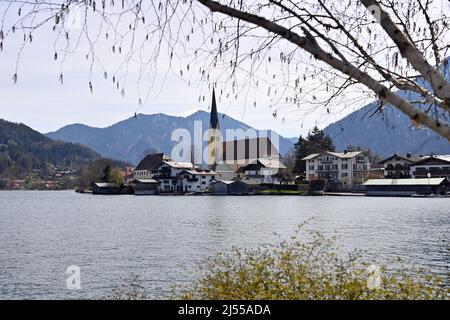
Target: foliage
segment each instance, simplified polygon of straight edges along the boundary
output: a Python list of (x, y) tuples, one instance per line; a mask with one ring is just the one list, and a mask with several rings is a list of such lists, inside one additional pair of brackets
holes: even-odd
[(90, 188), (94, 182), (104, 182), (115, 183), (119, 185), (124, 182), (123, 177), (121, 174), (121, 167), (123, 167), (123, 163), (107, 159), (101, 158), (94, 161), (88, 166), (83, 170), (81, 180), (80, 186), (84, 188)]
[(301, 160), (301, 159), (311, 154), (315, 153), (319, 153), (327, 151), (335, 151), (335, 148), (332, 139), (316, 126), (309, 132), (306, 138), (300, 136), (298, 141), (295, 145), (295, 154), (296, 158), (294, 171), (299, 174), (303, 174), (306, 170), (306, 162)]
[(100, 156), (97, 153), (82, 145), (52, 140), (22, 124), (18, 124), (0, 120), (0, 161), (0, 177), (25, 179), (32, 175), (37, 179), (48, 179), (51, 174), (56, 168), (65, 169), (69, 168), (79, 170), (84, 166)]
[(323, 235), (315, 233), (310, 241), (302, 241), (298, 239), (298, 234), (288, 241), (284, 241), (275, 245), (260, 246), (256, 249), (243, 249), (235, 248), (229, 253), (222, 253), (208, 260), (202, 270), (202, 277), (186, 288), (179, 288), (177, 294), (184, 299), (303, 299), (344, 299), (355, 300), (378, 299), (448, 299), (448, 286), (444, 285), (438, 276), (425, 274), (417, 271), (412, 274), (406, 271), (388, 272), (385, 267), (381, 267), (381, 286), (371, 290), (368, 285), (368, 280), (372, 275), (367, 270), (369, 264), (362, 262), (361, 253), (355, 252), (342, 259), (337, 253), (337, 248), (333, 239), (327, 239)]

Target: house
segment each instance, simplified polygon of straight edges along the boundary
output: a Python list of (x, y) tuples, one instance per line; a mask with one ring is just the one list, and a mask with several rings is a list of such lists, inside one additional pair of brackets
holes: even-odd
[(193, 163), (185, 162), (168, 161), (164, 161), (153, 170), (152, 171), (152, 178), (157, 180), (160, 182), (159, 189), (162, 192), (184, 192), (182, 180), (181, 173), (186, 170), (190, 170), (194, 169)]
[(248, 184), (244, 182), (239, 180), (234, 180), (236, 181), (218, 181), (211, 183), (209, 190), (210, 193), (214, 195), (245, 195), (252, 194), (252, 190), (250, 189)]
[(95, 194), (119, 194), (120, 192), (120, 188), (117, 184), (113, 183), (94, 183), (92, 187), (92, 193)]
[(361, 151), (352, 152), (352, 151), (345, 150), (344, 152), (325, 152), (313, 154), (301, 159), (306, 162), (306, 180), (309, 181), (317, 179), (326, 179), (332, 182), (341, 182), (348, 185), (355, 184), (361, 184), (368, 178), (370, 171), (370, 165), (368, 157)]
[(185, 170), (180, 173), (180, 178), (179, 182), (181, 182), (183, 192), (202, 192), (208, 190), (211, 182), (215, 181), (215, 179), (219, 174), (215, 172), (210, 170), (205, 170), (193, 168), (194, 169)]
[(418, 157), (414, 157), (409, 153), (405, 156), (395, 154), (379, 162), (380, 165), (383, 165), (384, 171), (384, 178), (389, 179), (409, 179), (412, 177), (411, 170), (411, 166), (416, 162), (423, 158)]
[(268, 184), (279, 183), (279, 175), (281, 171), (286, 170), (286, 168), (281, 162), (279, 158), (273, 158), (269, 157), (267, 158), (260, 158), (255, 160), (251, 163), (238, 169), (238, 172), (243, 173), (244, 177), (257, 181), (261, 184)]
[(432, 156), (425, 157), (415, 162), (411, 167), (411, 175), (415, 178), (445, 178), (450, 179), (450, 155), (430, 155)]
[(157, 180), (153, 179), (137, 179), (132, 183), (134, 183), (134, 187), (135, 195), (153, 195), (157, 193), (158, 191), (159, 182)]
[(171, 160), (162, 153), (157, 153), (155, 154), (150, 154), (144, 157), (136, 167), (133, 172), (134, 179), (152, 179), (157, 173), (157, 168), (161, 165), (163, 161)]
[(445, 178), (428, 178), (424, 179), (371, 179), (364, 183), (366, 189), (367, 195), (372, 196), (407, 196), (439, 194), (445, 194), (449, 188), (449, 181)]

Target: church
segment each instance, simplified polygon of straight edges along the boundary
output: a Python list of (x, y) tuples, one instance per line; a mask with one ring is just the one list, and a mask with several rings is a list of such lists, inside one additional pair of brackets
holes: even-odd
[[(281, 157), (278, 150), (269, 137), (265, 136), (258, 136), (258, 131), (250, 132), (243, 131), (242, 139), (224, 140), (225, 132), (221, 131), (214, 87), (213, 87), (209, 126), (208, 139), (208, 157), (207, 162), (210, 169), (218, 173), (223, 180), (230, 180), (233, 178), (239, 178), (240, 172), (245, 172), (244, 168), (249, 165), (258, 162), (258, 160), (268, 160), (273, 163), (277, 170), (285, 168), (280, 161)], [(253, 133), (250, 137), (248, 133)]]

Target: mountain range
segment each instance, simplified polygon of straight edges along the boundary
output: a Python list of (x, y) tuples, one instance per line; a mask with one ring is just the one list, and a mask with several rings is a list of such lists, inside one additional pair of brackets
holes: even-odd
[[(450, 154), (450, 144), (448, 140), (440, 136), (427, 128), (415, 126), (408, 117), (396, 108), (387, 104), (381, 108), (377, 102), (372, 102), (354, 112), (337, 122), (328, 126), (324, 131), (331, 136), (337, 149), (345, 149), (347, 145), (369, 148), (376, 153), (383, 157), (390, 155), (394, 153), (401, 154), (411, 153), (416, 155), (435, 154)], [(432, 114), (447, 120), (449, 115), (428, 104), (416, 104), (417, 107)], [(413, 92), (400, 90), (395, 93), (407, 101), (420, 101), (424, 99), (418, 94)], [(445, 59), (442, 68), (442, 73), (444, 77), (450, 81), (450, 57)], [(415, 80), (419, 85), (433, 93), (433, 90), (428, 82), (424, 81), (422, 77), (417, 77)]]
[[(383, 158), (394, 153), (403, 154), (410, 153), (418, 155), (423, 154), (450, 154), (450, 142), (428, 129), (415, 127), (408, 117), (394, 107), (387, 105), (380, 110), (378, 102), (372, 102), (323, 129), (331, 137), (337, 150), (344, 150), (349, 146), (369, 149)], [(193, 135), (195, 121), (201, 121), (203, 132), (208, 128), (210, 114), (204, 111), (199, 111), (187, 117), (178, 117), (166, 115), (161, 113), (150, 115), (140, 114), (105, 128), (90, 127), (82, 124), (72, 124), (46, 135), (53, 139), (82, 144), (91, 148), (104, 157), (127, 161), (134, 164), (138, 163), (143, 156), (151, 150), (170, 154), (174, 144), (171, 140), (171, 132), (178, 128), (186, 128)], [(220, 113), (219, 118), (222, 133), (227, 129), (250, 129), (250, 126)], [(298, 139), (279, 136), (279, 151), (283, 155), (289, 152)], [(420, 100), (418, 94), (398, 90), (397, 94), (407, 100)], [(443, 75), (450, 80), (450, 63), (443, 63)], [(419, 77), (416, 82), (431, 91), (429, 84)], [(417, 105), (424, 110), (430, 109), (430, 105)]]
[[(146, 153), (153, 151), (163, 152), (170, 155), (172, 148), (177, 143), (171, 140), (171, 135), (174, 130), (180, 128), (187, 129), (194, 138), (194, 123), (199, 120), (202, 125), (202, 133), (208, 129), (210, 114), (204, 111), (198, 111), (186, 117), (179, 117), (166, 115), (161, 113), (149, 115), (140, 114), (105, 128), (97, 128), (88, 126), (81, 124), (74, 124), (66, 126), (54, 132), (47, 133), (47, 137), (57, 140), (80, 143), (89, 147), (106, 157), (130, 162), (136, 164), (144, 157)], [(252, 128), (246, 124), (225, 115), (219, 114), (220, 127), (223, 133), (228, 129), (239, 129), (246, 130)], [(290, 139), (279, 136), (279, 150), (281, 154), (285, 154), (290, 150), (297, 139), (296, 138)], [(259, 136), (271, 136), (276, 133), (269, 130), (265, 133), (262, 131), (256, 130)], [(206, 147), (205, 141), (202, 148)]]
[(381, 113), (375, 113), (378, 106), (376, 103), (371, 103), (347, 116), (339, 121), (332, 124), (324, 129), (325, 133), (331, 137), (337, 150), (343, 150), (348, 146), (368, 148), (375, 153), (382, 157), (386, 157), (395, 153), (400, 154), (405, 154), (409, 153), (417, 155), (436, 154), (450, 154), (450, 143), (444, 138), (426, 128), (419, 128), (413, 125), (410, 119), (397, 109), (386, 105)]
[(23, 124), (13, 123), (0, 119), (0, 177), (11, 178), (26, 178), (30, 173), (42, 179), (48, 178), (49, 172), (55, 168), (62, 169), (75, 169), (78, 171), (84, 166), (99, 158), (99, 154), (85, 146), (75, 143), (68, 143), (61, 141), (55, 141), (34, 130)]

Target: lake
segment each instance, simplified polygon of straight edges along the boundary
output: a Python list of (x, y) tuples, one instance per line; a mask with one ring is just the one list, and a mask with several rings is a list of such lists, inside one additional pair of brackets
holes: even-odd
[[(225, 197), (201, 196), (96, 196), (68, 191), (0, 191), (0, 299), (55, 299), (100, 298), (110, 295), (113, 290), (139, 275), (139, 283), (150, 298), (164, 298), (170, 296), (173, 285), (187, 283), (195, 278), (198, 265), (207, 257), (222, 251), (229, 251), (233, 245), (250, 248), (262, 244), (272, 243), (293, 235), (299, 224), (309, 220), (301, 234), (306, 239), (309, 231), (320, 231), (329, 236), (336, 236), (342, 253), (357, 249), (366, 250), (366, 258), (373, 263), (393, 263), (398, 256), (409, 266), (420, 267), (448, 276), (449, 259), (448, 252), (450, 228), (450, 199), (342, 197), (261, 196)], [(79, 266), (81, 271), (81, 290), (69, 290), (66, 286), (66, 268), (72, 265)]]

